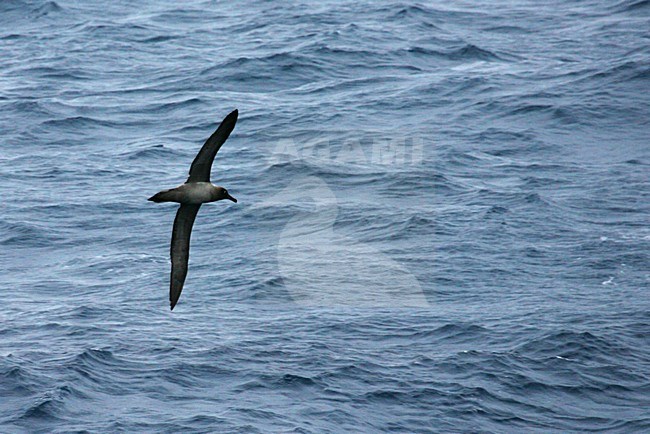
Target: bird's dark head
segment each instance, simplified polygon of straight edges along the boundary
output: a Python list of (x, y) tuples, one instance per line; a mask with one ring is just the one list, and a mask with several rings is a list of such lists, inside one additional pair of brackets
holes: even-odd
[(222, 200), (227, 199), (232, 201), (233, 202), (237, 203), (237, 199), (231, 196), (225, 188), (221, 187), (216, 187), (216, 200)]

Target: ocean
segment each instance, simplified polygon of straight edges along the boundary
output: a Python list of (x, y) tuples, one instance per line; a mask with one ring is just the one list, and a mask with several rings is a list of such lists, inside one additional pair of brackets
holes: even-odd
[[(0, 286), (4, 300), (0, 315), (0, 433), (162, 432), (225, 433), (650, 432), (650, 4), (649, 0), (515, 1), (186, 1), (7, 0), (0, 3)], [(194, 226), (188, 278), (178, 305), (169, 311), (169, 243), (177, 204), (147, 202), (153, 193), (185, 182), (193, 157), (221, 120), (237, 107), (239, 123), (215, 159), (211, 179), (239, 200), (203, 204)]]

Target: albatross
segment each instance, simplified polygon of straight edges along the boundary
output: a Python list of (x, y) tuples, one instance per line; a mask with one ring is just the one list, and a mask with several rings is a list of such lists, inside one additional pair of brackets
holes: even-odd
[(227, 199), (237, 203), (236, 199), (230, 195), (225, 188), (215, 185), (210, 182), (211, 167), (215, 156), (234, 128), (238, 117), (238, 111), (234, 109), (221, 123), (217, 129), (207, 140), (191, 164), (188, 180), (176, 188), (160, 191), (147, 200), (158, 203), (163, 202), (173, 202), (180, 203), (174, 222), (171, 241), (170, 255), (172, 264), (170, 282), (170, 307), (172, 311), (178, 301), (187, 275), (191, 232), (196, 216), (202, 204)]

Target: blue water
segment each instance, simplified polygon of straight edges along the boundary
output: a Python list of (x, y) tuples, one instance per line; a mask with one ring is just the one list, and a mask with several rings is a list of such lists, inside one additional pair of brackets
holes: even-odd
[[(358, 1), (280, 2), (147, 1), (143, 2), (8, 0), (0, 3), (0, 262), (3, 302), (0, 311), (0, 432), (332, 432), (649, 432), (650, 426), (650, 2), (643, 0), (417, 2)], [(153, 193), (183, 183), (195, 153), (222, 118), (237, 107), (240, 121), (215, 160), (212, 178), (240, 201), (203, 205), (194, 227), (189, 274), (178, 307), (171, 313), (168, 305), (169, 243), (176, 205), (146, 202)]]

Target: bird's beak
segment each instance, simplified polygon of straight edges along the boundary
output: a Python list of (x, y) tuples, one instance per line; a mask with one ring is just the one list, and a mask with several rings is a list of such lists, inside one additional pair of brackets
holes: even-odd
[(227, 199), (228, 199), (234, 202), (235, 203), (237, 203), (237, 199), (233, 197), (228, 194)]

